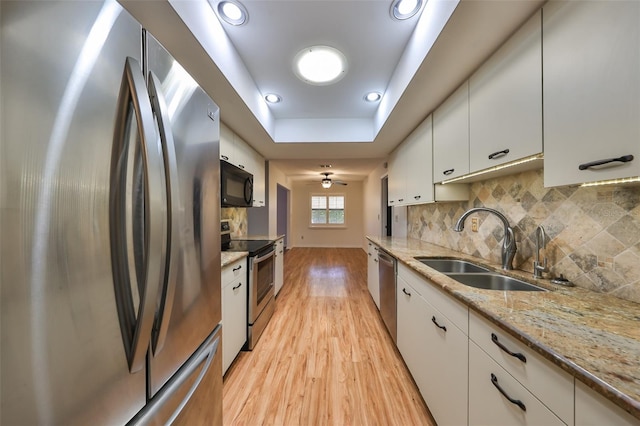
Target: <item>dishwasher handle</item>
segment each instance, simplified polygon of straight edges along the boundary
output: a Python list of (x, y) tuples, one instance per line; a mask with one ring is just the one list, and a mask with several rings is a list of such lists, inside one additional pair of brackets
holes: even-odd
[(393, 267), (395, 270), (396, 261), (393, 257), (389, 255), (385, 252), (379, 249), (378, 253), (378, 257), (380, 261), (384, 263), (390, 267)]

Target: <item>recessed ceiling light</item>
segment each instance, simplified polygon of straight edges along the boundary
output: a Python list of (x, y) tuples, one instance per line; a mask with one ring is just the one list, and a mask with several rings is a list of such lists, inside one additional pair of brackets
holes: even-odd
[(231, 25), (238, 26), (245, 24), (248, 20), (248, 13), (243, 4), (236, 0), (228, 0), (218, 1), (216, 6), (214, 6), (215, 0), (209, 0), (211, 5), (217, 12), (220, 18)]
[(282, 98), (278, 95), (273, 93), (270, 93), (265, 96), (265, 99), (268, 103), (272, 103), (273, 104), (281, 102)]
[(368, 92), (364, 97), (365, 101), (373, 103), (374, 102), (376, 102), (380, 100), (382, 96), (379, 92)]
[(399, 20), (405, 20), (410, 18), (416, 15), (422, 6), (423, 2), (422, 0), (393, 0), (390, 10), (391, 15), (394, 19)]
[(309, 84), (316, 85), (328, 85), (336, 82), (343, 78), (347, 70), (347, 62), (345, 56), (337, 49), (327, 46), (312, 46), (302, 50), (295, 56), (293, 66), (294, 73), (303, 81)]

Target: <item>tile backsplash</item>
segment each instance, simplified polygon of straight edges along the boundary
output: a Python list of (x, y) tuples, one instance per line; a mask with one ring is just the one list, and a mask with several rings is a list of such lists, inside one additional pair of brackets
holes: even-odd
[[(469, 208), (482, 206), (496, 209), (505, 214), (514, 230), (518, 248), (514, 261), (514, 268), (532, 272), (535, 255), (535, 229), (542, 224), (547, 235), (547, 246), (541, 253), (541, 259), (546, 256), (549, 270), (545, 277), (562, 275), (579, 286), (599, 292), (609, 293), (621, 298), (640, 303), (640, 186), (565, 187), (544, 188), (542, 169), (470, 184), (470, 198), (468, 202), (438, 203), (408, 207), (407, 218), (408, 236), (482, 258), (497, 264), (501, 264), (501, 247), (503, 236), (503, 225), (495, 215), (481, 212), (467, 218), (465, 229), (460, 233), (452, 231), (457, 219)], [(471, 217), (479, 217), (479, 232), (471, 232)]]
[(248, 217), (247, 208), (241, 208), (229, 207), (227, 208), (221, 208), (221, 219), (225, 220), (229, 220), (231, 231), (231, 237), (237, 239), (247, 236), (248, 232)]

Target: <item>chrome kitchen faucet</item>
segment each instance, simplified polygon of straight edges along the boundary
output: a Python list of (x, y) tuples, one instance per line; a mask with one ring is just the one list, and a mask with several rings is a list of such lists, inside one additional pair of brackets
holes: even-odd
[(502, 248), (502, 269), (507, 270), (512, 270), (513, 266), (512, 262), (516, 252), (517, 248), (513, 230), (510, 226), (506, 217), (498, 211), (494, 209), (483, 207), (479, 207), (475, 208), (472, 208), (465, 212), (458, 220), (453, 230), (460, 233), (464, 228), (464, 222), (468, 216), (479, 211), (483, 211), (495, 214), (503, 223), (504, 227), (504, 236)]
[(546, 245), (546, 237), (544, 229), (541, 225), (536, 228), (536, 257), (533, 265), (534, 269), (534, 278), (542, 278), (542, 273), (548, 271), (547, 266), (547, 260), (546, 255), (541, 265), (540, 262), (540, 250), (545, 249)]

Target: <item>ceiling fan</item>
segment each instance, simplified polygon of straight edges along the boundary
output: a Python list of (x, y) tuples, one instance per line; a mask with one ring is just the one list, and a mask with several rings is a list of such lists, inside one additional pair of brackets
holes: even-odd
[(331, 187), (333, 184), (346, 186), (347, 184), (348, 183), (338, 180), (332, 180), (332, 179), (328, 177), (334, 173), (326, 172), (325, 173), (321, 173), (324, 177), (320, 182), (323, 188), (327, 189)]

